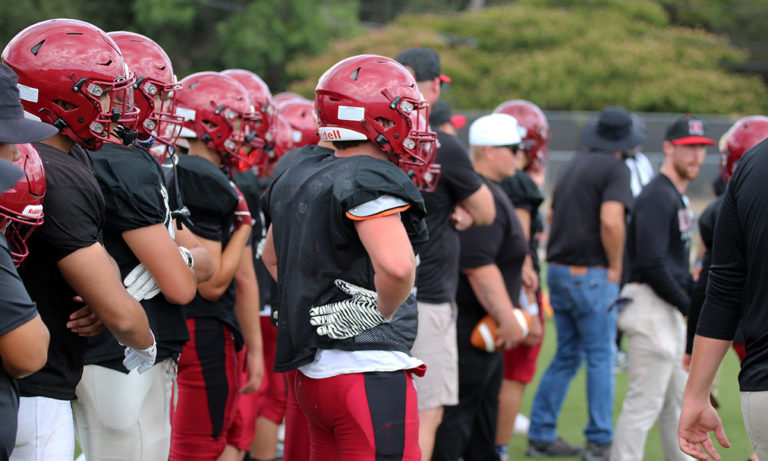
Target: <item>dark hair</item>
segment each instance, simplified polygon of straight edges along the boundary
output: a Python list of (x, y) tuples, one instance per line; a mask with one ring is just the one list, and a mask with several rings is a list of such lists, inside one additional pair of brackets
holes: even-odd
[(349, 148), (353, 148), (364, 144), (370, 142), (369, 140), (350, 140), (346, 141), (332, 141), (333, 146), (338, 150), (343, 150)]

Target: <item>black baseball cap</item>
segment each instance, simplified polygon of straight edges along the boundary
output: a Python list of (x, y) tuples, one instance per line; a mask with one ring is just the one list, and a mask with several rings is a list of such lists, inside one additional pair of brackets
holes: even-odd
[(439, 55), (433, 50), (429, 48), (415, 46), (406, 49), (396, 56), (395, 60), (405, 66), (412, 67), (415, 79), (419, 82), (431, 80), (439, 77), (441, 82), (450, 83), (451, 79), (447, 76), (441, 73), (441, 67)]
[(675, 145), (690, 145), (697, 144), (716, 145), (715, 141), (705, 136), (705, 127), (704, 123), (700, 118), (689, 114), (687, 114), (677, 119), (666, 131), (665, 139)]
[(17, 85), (18, 81), (16, 74), (6, 65), (0, 62), (0, 142), (13, 144), (34, 142), (46, 139), (58, 133), (58, 129), (49, 124), (34, 120), (25, 119), (23, 108), (21, 104), (19, 90)]

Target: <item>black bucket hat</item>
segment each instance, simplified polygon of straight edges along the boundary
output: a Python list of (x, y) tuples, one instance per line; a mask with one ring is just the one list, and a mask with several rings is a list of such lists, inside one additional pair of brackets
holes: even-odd
[(646, 136), (633, 122), (631, 115), (624, 109), (620, 107), (608, 107), (601, 111), (599, 120), (588, 122), (581, 131), (580, 136), (582, 143), (589, 149), (610, 152), (621, 152), (630, 151), (645, 141)]
[(23, 108), (20, 102), (19, 90), (17, 84), (18, 80), (16, 74), (6, 65), (0, 62), (0, 142), (18, 144), (39, 141), (50, 137), (58, 133), (58, 129), (49, 124), (34, 120), (25, 119)]

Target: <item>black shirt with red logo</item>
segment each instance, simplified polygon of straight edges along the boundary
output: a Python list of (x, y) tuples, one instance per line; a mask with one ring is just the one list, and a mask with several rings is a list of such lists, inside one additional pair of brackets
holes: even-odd
[(689, 270), (689, 259), (690, 241), (693, 230), (693, 215), (686, 196), (680, 194), (668, 177), (660, 173), (645, 186), (636, 200), (628, 229), (627, 242), (629, 281), (648, 284), (659, 297), (686, 314), (690, 301), (690, 291), (692, 280)]

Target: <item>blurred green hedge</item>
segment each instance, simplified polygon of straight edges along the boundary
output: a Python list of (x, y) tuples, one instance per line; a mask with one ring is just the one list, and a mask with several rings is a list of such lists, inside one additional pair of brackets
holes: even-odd
[(441, 55), (444, 73), (454, 79), (444, 95), (457, 109), (491, 109), (507, 99), (528, 98), (548, 110), (598, 110), (608, 105), (621, 105), (633, 111), (652, 112), (684, 112), (734, 114), (768, 113), (768, 92), (761, 78), (755, 75), (731, 73), (721, 67), (723, 62), (737, 63), (747, 59), (747, 53), (730, 45), (726, 38), (695, 29), (670, 26), (666, 11), (656, 2), (647, 0), (521, 0), (513, 5), (487, 8), (478, 12), (445, 15), (403, 16), (390, 25), (358, 37), (330, 42), (329, 51), (318, 57), (294, 60), (289, 67), (289, 75), (297, 80), (289, 89), (311, 97), (318, 76), (338, 60), (355, 54), (370, 53), (394, 56), (405, 47), (415, 44), (436, 49)]

